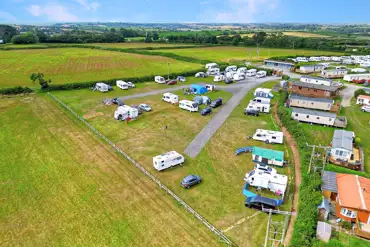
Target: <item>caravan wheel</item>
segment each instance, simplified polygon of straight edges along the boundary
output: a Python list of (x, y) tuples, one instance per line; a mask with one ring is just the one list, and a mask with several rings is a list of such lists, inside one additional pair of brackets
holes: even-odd
[(119, 115), (118, 118), (118, 120), (122, 121), (123, 118), (122, 115)]

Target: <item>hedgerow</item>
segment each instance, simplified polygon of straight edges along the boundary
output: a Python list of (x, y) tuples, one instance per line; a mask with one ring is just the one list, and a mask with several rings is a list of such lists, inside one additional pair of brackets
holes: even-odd
[(5, 95), (9, 95), (22, 94), (26, 94), (34, 92), (33, 90), (27, 87), (23, 87), (17, 86), (19, 87), (16, 87), (0, 89), (0, 94)]

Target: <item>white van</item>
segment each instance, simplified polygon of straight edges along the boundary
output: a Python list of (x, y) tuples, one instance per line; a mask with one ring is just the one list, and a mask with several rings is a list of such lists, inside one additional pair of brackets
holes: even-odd
[(257, 71), (256, 69), (249, 69), (251, 70), (247, 70), (246, 75), (246, 76), (251, 77), (256, 75)]
[(198, 104), (195, 102), (187, 100), (182, 100), (180, 101), (179, 102), (179, 107), (182, 109), (187, 110), (191, 112), (197, 112), (198, 110)]
[(165, 78), (161, 76), (155, 76), (155, 82), (159, 83), (160, 84), (165, 84), (166, 82)]
[(206, 73), (209, 75), (218, 75), (216, 74), (220, 73), (220, 69), (218, 68), (213, 68), (209, 69)]
[(214, 68), (218, 68), (219, 67), (217, 63), (209, 63), (205, 65), (205, 68), (208, 70)]
[(127, 82), (121, 80), (117, 80), (116, 82), (116, 86), (123, 90), (127, 90), (129, 87), (128, 83), (125, 83)]
[(237, 71), (237, 66), (233, 65), (229, 66), (227, 66), (225, 70), (225, 72), (233, 71)]
[(161, 171), (169, 168), (175, 166), (183, 164), (185, 160), (184, 157), (175, 151), (171, 151), (166, 153), (153, 157), (153, 164), (154, 168), (158, 171)]
[(258, 71), (256, 75), (256, 78), (261, 78), (266, 77), (267, 73), (266, 71)]
[(257, 102), (250, 102), (245, 110), (254, 110), (264, 113), (269, 113), (270, 109), (270, 104), (263, 103)]
[(108, 92), (110, 90), (110, 86), (104, 83), (96, 83), (94, 89), (94, 91), (97, 90), (101, 92)]
[(213, 81), (216, 82), (224, 81), (226, 79), (225, 75), (217, 75), (215, 76)]
[(179, 99), (177, 95), (170, 93), (164, 93), (162, 97), (162, 100), (169, 103), (174, 104), (178, 103), (179, 101)]
[(259, 97), (255, 97), (254, 99), (249, 102), (255, 102), (259, 103), (270, 104), (271, 99), (269, 98)]
[(129, 118), (132, 119), (136, 119), (138, 116), (138, 109), (131, 107), (127, 105), (122, 105), (124, 106), (119, 106), (115, 112), (114, 113), (114, 118), (117, 120), (125, 120)]
[(242, 80), (246, 79), (245, 78), (245, 74), (237, 73), (233, 75), (233, 80), (237, 81)]
[(275, 143), (279, 144), (283, 144), (283, 132), (266, 130), (262, 129), (257, 129), (255, 133), (252, 138), (255, 140), (261, 141), (267, 143), (271, 143), (271, 144)]
[(241, 67), (237, 69), (237, 73), (241, 74), (245, 74), (247, 72), (247, 68), (245, 67)]

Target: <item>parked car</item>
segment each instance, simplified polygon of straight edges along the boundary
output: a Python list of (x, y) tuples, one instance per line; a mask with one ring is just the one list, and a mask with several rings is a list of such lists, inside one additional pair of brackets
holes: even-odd
[(127, 82), (128, 86), (128, 87), (133, 88), (135, 88), (135, 84), (131, 82)]
[(152, 110), (152, 109), (149, 105), (145, 104), (140, 104), (139, 107), (141, 110), (148, 112)]
[(250, 109), (246, 109), (244, 113), (246, 115), (259, 116), (259, 111), (258, 110)]
[(200, 176), (196, 175), (189, 175), (184, 178), (183, 179), (181, 182), (181, 186), (188, 189), (193, 186), (197, 184), (201, 183), (202, 180)]
[(166, 81), (167, 85), (173, 85), (177, 84), (177, 80), (170, 80)]
[(177, 78), (176, 79), (181, 82), (186, 82), (186, 78), (183, 76), (177, 76)]
[(266, 209), (276, 209), (277, 207), (277, 201), (273, 199), (260, 196), (261, 195), (256, 195), (258, 196), (247, 197), (246, 201), (245, 202), (245, 206), (250, 208), (254, 208), (259, 210)]
[(210, 107), (214, 108), (218, 107), (222, 105), (222, 100), (223, 99), (219, 98), (217, 99), (216, 99), (211, 102)]
[(230, 84), (233, 83), (233, 80), (227, 77), (226, 76), (225, 82), (226, 84)]
[(212, 113), (212, 108), (208, 107), (205, 108), (199, 113), (203, 116), (207, 115), (211, 113)]
[(365, 105), (361, 107), (361, 110), (364, 112), (370, 112), (370, 106)]
[(141, 115), (142, 113), (142, 111), (139, 106), (135, 105), (133, 105), (130, 107), (137, 109), (138, 110), (138, 114)]
[(209, 76), (205, 73), (203, 72), (199, 72), (195, 74), (195, 77), (198, 78), (205, 78)]

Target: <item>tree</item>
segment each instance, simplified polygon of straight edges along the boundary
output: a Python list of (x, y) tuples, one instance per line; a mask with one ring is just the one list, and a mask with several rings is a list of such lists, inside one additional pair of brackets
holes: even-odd
[(32, 73), (30, 77), (30, 78), (34, 84), (36, 80), (38, 80), (41, 87), (41, 89), (45, 89), (48, 88), (50, 83), (52, 82), (51, 79), (47, 80), (44, 79), (44, 74), (42, 73)]
[(14, 36), (18, 33), (17, 32), (16, 28), (13, 27), (8, 25), (0, 25), (0, 36), (2, 40), (6, 43), (10, 42), (13, 36)]
[(259, 32), (253, 36), (253, 38), (255, 41), (257, 45), (259, 45), (263, 44), (263, 43), (266, 38), (267, 34), (264, 32)]
[(152, 37), (151, 39), (150, 35), (147, 35), (145, 38), (145, 43), (151, 43), (152, 41)]
[(153, 35), (153, 39), (154, 41), (159, 40), (159, 36), (158, 33), (154, 33)]
[(29, 32), (29, 33), (22, 34), (13, 36), (12, 38), (12, 42), (15, 44), (31, 44), (38, 43), (39, 41), (39, 39), (37, 35)]
[(232, 41), (232, 45), (238, 45), (242, 39), (240, 35), (239, 34), (234, 36)]
[(39, 30), (38, 31), (37, 29), (36, 34), (38, 38), (40, 43), (46, 42), (47, 40), (47, 36), (43, 31)]

